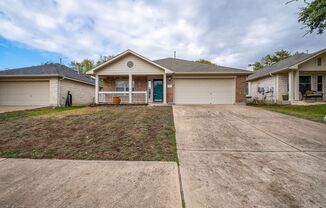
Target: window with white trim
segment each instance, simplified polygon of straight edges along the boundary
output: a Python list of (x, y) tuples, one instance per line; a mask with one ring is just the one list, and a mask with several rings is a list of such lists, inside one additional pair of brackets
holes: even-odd
[(323, 78), (320, 74), (318, 77), (317, 75), (317, 91), (322, 92), (323, 90)]
[(249, 96), (250, 94), (250, 82), (246, 82), (246, 96)]
[[(129, 90), (129, 80), (116, 80), (115, 83), (115, 91), (122, 92), (128, 92)], [(135, 89), (135, 82), (133, 79), (132, 84), (132, 91), (136, 90)]]

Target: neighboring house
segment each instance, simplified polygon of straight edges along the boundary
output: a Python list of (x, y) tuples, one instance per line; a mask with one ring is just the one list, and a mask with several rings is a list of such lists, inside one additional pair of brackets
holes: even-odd
[(309, 54), (302, 53), (295, 55), (259, 70), (247, 77), (249, 92), (250, 96), (257, 99), (275, 103), (284, 103), (288, 102), (293, 103), (307, 98), (305, 96), (309, 91), (313, 90), (318, 97), (314, 97), (314, 99), (318, 99), (326, 101), (326, 82), (325, 84), (326, 76), (326, 48), (317, 52)]
[[(130, 50), (127, 50), (108, 61), (96, 67), (87, 73), (96, 77), (96, 82), (95, 103), (112, 103), (113, 97), (120, 97), (122, 103), (146, 103), (150, 102), (161, 103), (190, 104), (232, 104), (246, 101), (246, 95), (245, 91), (246, 85), (246, 76), (252, 72), (244, 70), (214, 65), (197, 63), (197, 62), (171, 58), (162, 59), (154, 61), (148, 59)], [(103, 84), (103, 88), (99, 92), (99, 85), (100, 79)]]
[(79, 74), (72, 69), (60, 64), (46, 64), (44, 65), (0, 71), (0, 105), (26, 105), (49, 106), (61, 106), (65, 105), (66, 97), (69, 90), (71, 92), (72, 96), (73, 105), (85, 105), (94, 102), (94, 90), (95, 82), (93, 78), (83, 74)]

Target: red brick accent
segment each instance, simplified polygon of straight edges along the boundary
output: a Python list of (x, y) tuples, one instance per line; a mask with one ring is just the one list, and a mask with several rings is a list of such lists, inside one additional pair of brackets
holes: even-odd
[(147, 77), (145, 76), (135, 76), (136, 77), (133, 77), (134, 82), (135, 80), (135, 91), (146, 91), (147, 89)]
[[(107, 77), (103, 79), (103, 91), (115, 91), (115, 81), (119, 79), (124, 79), (128, 80), (128, 77)], [(133, 80), (135, 81), (135, 91), (146, 91), (147, 89), (147, 77), (145, 76), (133, 76)]]
[(241, 75), (240, 77), (240, 75), (236, 77), (236, 101), (237, 103), (242, 102), (244, 102), (246, 99), (246, 77), (245, 75)]
[[(166, 90), (166, 99), (168, 103), (173, 103), (174, 101), (174, 80), (172, 76), (167, 76), (167, 78), (166, 83), (167, 81)], [(172, 87), (170, 88), (167, 86), (172, 85)]]
[(115, 91), (115, 80), (118, 78), (116, 77), (107, 77), (103, 79), (103, 91)]

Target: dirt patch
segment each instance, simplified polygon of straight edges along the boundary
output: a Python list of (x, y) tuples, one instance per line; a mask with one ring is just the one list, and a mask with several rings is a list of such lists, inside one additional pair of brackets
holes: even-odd
[(128, 106), (127, 106), (106, 106), (102, 107), (90, 107), (74, 109), (69, 111), (59, 111), (55, 113), (39, 114), (34, 112), (35, 116), (17, 116), (16, 114), (14, 118), (0, 120), (0, 157), (48, 158), (73, 159), (90, 159), (113, 160), (147, 160), (170, 161), (177, 161), (176, 153), (175, 134), (172, 111), (171, 107)]

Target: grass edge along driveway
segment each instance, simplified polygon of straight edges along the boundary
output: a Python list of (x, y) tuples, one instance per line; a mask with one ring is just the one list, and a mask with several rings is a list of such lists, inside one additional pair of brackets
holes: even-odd
[(249, 106), (257, 107), (263, 109), (281, 113), (306, 119), (318, 122), (325, 123), (326, 125), (326, 120), (325, 122), (324, 118), (326, 115), (326, 104), (316, 105), (300, 106), (302, 105), (280, 105), (275, 104), (271, 105), (251, 105)]

